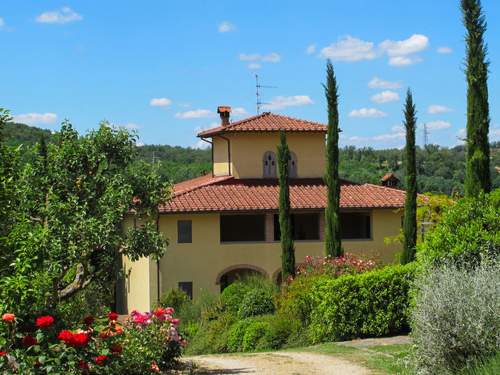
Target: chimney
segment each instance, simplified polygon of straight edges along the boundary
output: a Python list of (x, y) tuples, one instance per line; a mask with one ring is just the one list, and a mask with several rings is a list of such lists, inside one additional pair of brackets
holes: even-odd
[(221, 122), (221, 126), (225, 126), (229, 125), (230, 121), (230, 117), (231, 107), (229, 106), (218, 106), (217, 111), (217, 112), (220, 116)]

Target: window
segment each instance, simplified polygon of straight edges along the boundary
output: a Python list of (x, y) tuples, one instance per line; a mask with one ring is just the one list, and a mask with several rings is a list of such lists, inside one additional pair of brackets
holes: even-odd
[(192, 243), (192, 221), (190, 220), (180, 220), (177, 222), (178, 236), (178, 243)]
[(191, 282), (179, 282), (178, 285), (178, 289), (179, 289), (187, 294), (191, 300), (193, 297), (193, 283)]
[(289, 171), (289, 177), (292, 178), (296, 178), (297, 176), (297, 158), (295, 153), (294, 152), (290, 152), (289, 163), (288, 167)]
[(265, 215), (261, 214), (262, 215), (220, 215), (220, 238), (221, 242), (228, 242), (265, 241)]
[(276, 178), (277, 175), (276, 170), (276, 157), (275, 153), (271, 151), (267, 151), (264, 155), (263, 160), (263, 176), (266, 178)]
[[(304, 214), (291, 214), (292, 226), (292, 234), (294, 240), (319, 240), (319, 213), (306, 213)], [(280, 235), (279, 216), (277, 213), (274, 217), (274, 241), (280, 241)]]
[(340, 213), (341, 221), (341, 231), (343, 239), (371, 239), (371, 219), (369, 213), (356, 213)]

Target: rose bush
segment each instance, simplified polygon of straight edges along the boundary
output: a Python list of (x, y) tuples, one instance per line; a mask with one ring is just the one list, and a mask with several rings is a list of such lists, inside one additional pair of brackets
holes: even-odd
[(372, 270), (376, 267), (376, 263), (372, 260), (366, 260), (349, 253), (345, 253), (343, 256), (335, 257), (306, 256), (304, 263), (298, 266), (296, 272), (296, 276), (328, 275), (326, 276), (336, 277), (348, 274), (354, 274), (361, 273)]
[(37, 317), (31, 321), (23, 321), (10, 313), (3, 314), (0, 326), (0, 372), (20, 374), (140, 374), (160, 372), (173, 366), (181, 354), (181, 347), (185, 342), (177, 331), (179, 320), (173, 317), (174, 312), (173, 308), (159, 308), (151, 313), (143, 313), (135, 311), (121, 324), (117, 313), (111, 311), (106, 318), (85, 317), (81, 328), (61, 329), (62, 322), (58, 322), (54, 317), (47, 315)]

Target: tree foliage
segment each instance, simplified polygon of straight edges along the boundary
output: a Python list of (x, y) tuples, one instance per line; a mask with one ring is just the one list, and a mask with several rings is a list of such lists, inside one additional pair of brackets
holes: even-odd
[(403, 231), (404, 236), (403, 247), (403, 252), (401, 260), (402, 264), (411, 263), (415, 257), (415, 249), (417, 238), (417, 186), (416, 163), (415, 138), (416, 120), (416, 109), (413, 100), (412, 93), (408, 89), (406, 100), (405, 108), (404, 112), (405, 118), (404, 124), (406, 132), (405, 161), (406, 173), (406, 195), (404, 212)]
[[(98, 129), (80, 137), (69, 122), (65, 122), (51, 143), (38, 145), (27, 162), (15, 164), (9, 171), (2, 171), (2, 181), (12, 181), (14, 185), (0, 203), (11, 222), (1, 224), (0, 298), (3, 306), (13, 311), (31, 305), (31, 313), (54, 309), (59, 301), (67, 300), (91, 286), (100, 291), (109, 299), (102, 304), (111, 302), (119, 269), (119, 255), (128, 255), (132, 260), (144, 256), (160, 257), (167, 245), (154, 226), (158, 204), (167, 198), (167, 188), (151, 165), (143, 162), (136, 162), (135, 138), (126, 131), (102, 123)], [(122, 227), (123, 220), (128, 216), (140, 218), (144, 225), (124, 231)], [(2, 156), (2, 165), (18, 160), (19, 151), (7, 148), (15, 156), (8, 159)]]
[(466, 40), (466, 69), (467, 91), (467, 154), (465, 180), (465, 196), (476, 196), (482, 191), (487, 193), (491, 190), (490, 167), (490, 154), (488, 136), (490, 119), (489, 115), (488, 88), (487, 84), (488, 76), (488, 63), (486, 59), (487, 47), (483, 37), (486, 30), (486, 23), (480, 0), (461, 0), (464, 25), (467, 31)]
[(326, 169), (325, 182), (327, 186), (327, 206), (325, 210), (325, 251), (327, 256), (337, 257), (343, 254), (341, 243), (340, 212), (340, 191), (339, 168), (339, 147), (338, 149), (339, 133), (338, 94), (336, 79), (332, 65), (330, 61), (327, 62), (327, 81), (325, 87), (325, 92), (328, 108), (328, 125), (326, 149)]
[(290, 276), (295, 276), (295, 252), (292, 233), (292, 227), (290, 201), (289, 190), (289, 172), (290, 152), (287, 144), (285, 132), (280, 132), (280, 144), (278, 147), (278, 155), (279, 185), (280, 189), (279, 196), (279, 214), (280, 236), (280, 240), (282, 251), (282, 279), (285, 280)]

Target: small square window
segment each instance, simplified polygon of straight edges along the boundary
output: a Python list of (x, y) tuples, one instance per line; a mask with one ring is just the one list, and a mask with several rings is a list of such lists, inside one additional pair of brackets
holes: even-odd
[(177, 222), (178, 236), (178, 243), (192, 243), (192, 221), (190, 220), (180, 220)]
[(191, 300), (193, 296), (193, 283), (191, 282), (179, 282), (178, 285), (178, 289), (182, 290), (184, 292), (188, 295)]

